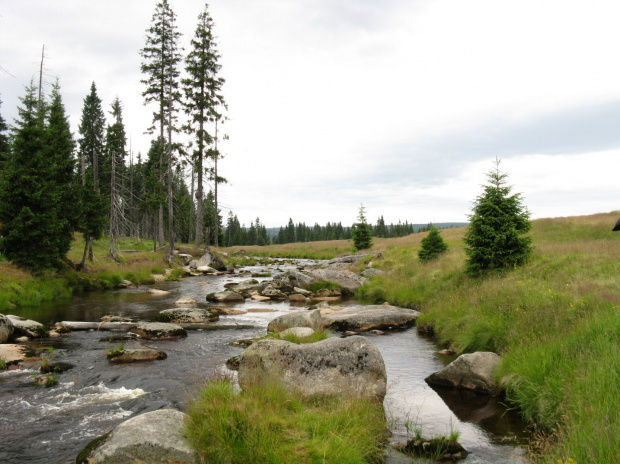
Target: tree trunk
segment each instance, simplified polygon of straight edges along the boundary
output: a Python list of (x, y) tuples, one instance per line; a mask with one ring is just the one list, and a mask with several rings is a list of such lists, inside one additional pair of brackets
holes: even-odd
[(217, 119), (215, 122), (215, 145), (214, 168), (215, 181), (214, 184), (214, 207), (215, 211), (214, 218), (214, 246), (217, 248), (219, 245), (219, 222), (218, 199), (218, 178), (217, 163), (219, 155), (217, 147), (218, 135)]

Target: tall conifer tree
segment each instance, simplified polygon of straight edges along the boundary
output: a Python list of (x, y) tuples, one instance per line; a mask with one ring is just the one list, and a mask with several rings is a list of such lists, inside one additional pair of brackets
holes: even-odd
[[(172, 262), (174, 251), (173, 200), (172, 188), (173, 184), (173, 155), (172, 132), (177, 132), (177, 118), (178, 108), (181, 96), (179, 89), (179, 71), (178, 66), (181, 60), (181, 56), (178, 44), (181, 34), (177, 31), (175, 14), (170, 7), (167, 0), (157, 3), (151, 26), (147, 31), (146, 46), (140, 51), (143, 58), (141, 70), (147, 77), (141, 82), (146, 85), (146, 89), (143, 93), (146, 103), (154, 102), (158, 103), (158, 110), (153, 113), (153, 125), (148, 129), (153, 132), (159, 125), (159, 137), (165, 141), (165, 159), (160, 160), (161, 168), (166, 162), (167, 180), (168, 219), (169, 247), (168, 261)], [(159, 220), (163, 223), (163, 209), (160, 208)]]
[(101, 105), (101, 100), (98, 96), (96, 86), (93, 81), (90, 89), (90, 93), (85, 97), (80, 124), (78, 129), (80, 136), (79, 147), (80, 170), (82, 186), (90, 185), (96, 194), (87, 193), (82, 187), (82, 196), (81, 201), (85, 211), (90, 211), (89, 219), (82, 218), (81, 230), (85, 236), (85, 245), (84, 258), (79, 267), (84, 267), (85, 258), (88, 254), (89, 259), (93, 262), (92, 243), (93, 236), (89, 235), (90, 231), (99, 236), (105, 224), (96, 222), (105, 218), (105, 208), (102, 214), (97, 214), (97, 207), (103, 203), (98, 198), (100, 194), (100, 180), (99, 163), (103, 158), (105, 144), (104, 140), (105, 118)]
[[(196, 230), (195, 243), (198, 248), (202, 239), (202, 227), (204, 215), (204, 193), (203, 180), (205, 155), (215, 155), (215, 150), (206, 150), (213, 143), (217, 134), (209, 132), (209, 125), (217, 122), (222, 116), (221, 112), (225, 105), (224, 96), (220, 93), (225, 80), (217, 75), (221, 67), (218, 62), (220, 57), (213, 33), (214, 23), (208, 11), (208, 4), (205, 9), (199, 16), (195, 35), (191, 42), (192, 48), (186, 58), (186, 70), (189, 77), (182, 81), (185, 95), (185, 111), (190, 117), (185, 131), (196, 136), (196, 148), (193, 153), (193, 157), (197, 181), (196, 201), (197, 205), (196, 216)], [(214, 233), (216, 247), (218, 244), (218, 225), (216, 222)], [(217, 172), (214, 177), (217, 184)]]
[(123, 217), (122, 185), (121, 176), (123, 170), (126, 153), (126, 136), (124, 124), (122, 118), (122, 107), (118, 96), (111, 105), (113, 122), (107, 129), (106, 134), (106, 147), (107, 157), (110, 161), (110, 200), (109, 223), (109, 255), (116, 260), (116, 239), (121, 233)]
[[(8, 131), (8, 127), (0, 112), (0, 172), (2, 171), (3, 165), (2, 163), (8, 159), (9, 153), (9, 140), (7, 132)], [(2, 106), (2, 101), (0, 98), (0, 110)]]

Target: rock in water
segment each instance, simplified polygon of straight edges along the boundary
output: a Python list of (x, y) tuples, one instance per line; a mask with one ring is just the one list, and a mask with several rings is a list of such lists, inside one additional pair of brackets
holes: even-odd
[(286, 329), (294, 327), (308, 327), (316, 330), (321, 327), (321, 315), (320, 310), (315, 310), (309, 311), (301, 310), (274, 318), (268, 325), (268, 331), (273, 332), (280, 332)]
[(499, 366), (500, 358), (497, 354), (490, 352), (474, 352), (476, 353), (465, 354), (460, 356), (455, 360), (443, 369), (428, 376), (425, 380), (429, 385), (441, 386), (458, 388), (470, 390), (486, 394), (496, 394), (499, 388), (493, 377), (495, 369)]
[[(222, 260), (215, 254), (211, 252), (207, 252), (198, 260), (197, 260), (194, 267), (197, 269), (204, 266), (210, 267), (216, 270), (221, 271), (226, 271), (226, 266)], [(193, 267), (191, 262), (189, 267)]]
[(187, 336), (187, 332), (179, 325), (167, 323), (143, 323), (134, 328), (129, 331), (138, 335), (143, 339), (152, 340), (173, 339), (185, 337)]
[(331, 338), (315, 343), (299, 345), (282, 340), (264, 339), (253, 344), (240, 355), (238, 380), (242, 389), (257, 383), (268, 383), (274, 380), (280, 381), (285, 388), (298, 391), (305, 395), (328, 394), (349, 394), (356, 397), (373, 397), (381, 401), (385, 397), (387, 376), (383, 359), (378, 349), (370, 340), (358, 335), (346, 338)]
[(0, 343), (6, 343), (11, 337), (14, 331), (14, 327), (11, 321), (7, 316), (0, 314)]
[(165, 320), (172, 323), (197, 323), (214, 322), (220, 319), (219, 318), (218, 314), (214, 314), (203, 308), (174, 308), (160, 311), (161, 320)]
[(95, 464), (141, 463), (158, 464), (168, 463), (183, 464), (193, 464), (198, 461), (198, 457), (187, 441), (183, 433), (187, 417), (184, 413), (171, 409), (164, 409), (139, 415), (120, 424), (109, 433), (91, 442), (77, 457), (76, 464)]
[(46, 335), (46, 331), (44, 326), (39, 322), (23, 318), (23, 317), (11, 315), (5, 316), (10, 320), (14, 328), (14, 335), (17, 336), (21, 335), (26, 336), (32, 338), (42, 337)]
[(108, 354), (108, 360), (113, 363), (128, 363), (148, 361), (166, 359), (167, 355), (164, 351), (149, 348), (140, 348), (136, 349), (125, 349), (113, 354)]
[(235, 292), (229, 291), (222, 291), (224, 292), (212, 293), (206, 296), (207, 301), (212, 301), (224, 303), (241, 303), (245, 301), (244, 297), (240, 294)]
[(414, 325), (416, 320), (419, 315), (418, 311), (410, 309), (393, 306), (379, 305), (369, 305), (365, 306), (355, 306), (346, 308), (323, 316), (323, 327), (341, 331), (351, 331), (360, 330), (364, 331), (376, 329), (381, 330), (393, 328), (406, 328)]

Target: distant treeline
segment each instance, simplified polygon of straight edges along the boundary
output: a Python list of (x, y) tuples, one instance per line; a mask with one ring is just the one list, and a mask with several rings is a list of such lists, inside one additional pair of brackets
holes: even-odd
[[(327, 223), (324, 227), (316, 223), (311, 227), (302, 222), (295, 224), (291, 218), (287, 225), (276, 228), (267, 228), (261, 223), (259, 218), (251, 222), (249, 228), (239, 223), (237, 216), (229, 213), (227, 224), (223, 231), (224, 238), (221, 242), (226, 246), (241, 246), (279, 244), (302, 242), (337, 240), (347, 240), (352, 238), (352, 227), (344, 227), (341, 222)], [(410, 224), (406, 220), (403, 224), (400, 220), (397, 224), (386, 224), (382, 215), (372, 227), (373, 236), (381, 238), (392, 238), (405, 236), (413, 233), (426, 231), (430, 228), (430, 224)], [(467, 225), (467, 223), (440, 223), (434, 225), (439, 228), (459, 227)]]

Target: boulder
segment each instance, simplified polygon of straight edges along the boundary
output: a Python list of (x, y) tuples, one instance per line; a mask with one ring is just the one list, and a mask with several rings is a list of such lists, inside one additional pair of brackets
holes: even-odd
[(280, 332), (280, 336), (283, 337), (290, 335), (295, 336), (299, 338), (303, 338), (308, 337), (314, 334), (316, 332), (312, 328), (308, 327), (291, 327)]
[(309, 271), (308, 275), (315, 281), (326, 281), (338, 283), (345, 291), (352, 294), (361, 286), (369, 282), (366, 278), (347, 270), (319, 269), (316, 269)]
[(253, 344), (240, 355), (238, 378), (240, 387), (243, 389), (256, 383), (268, 383), (276, 379), (286, 388), (300, 392), (305, 395), (336, 394), (349, 394), (356, 397), (366, 396), (375, 398), (382, 401), (386, 392), (386, 372), (383, 359), (379, 351), (371, 341), (363, 337), (354, 336), (347, 338), (331, 338), (311, 344), (295, 344), (284, 340), (264, 339)]
[(147, 291), (147, 293), (149, 293), (153, 295), (167, 295), (171, 293), (170, 291), (162, 290), (154, 288), (149, 288)]
[(279, 289), (275, 288), (271, 285), (267, 285), (263, 291), (261, 293), (262, 296), (267, 297), (274, 300), (286, 300), (288, 296)]
[(14, 332), (14, 327), (11, 321), (7, 316), (0, 314), (0, 343), (6, 343), (12, 336)]
[(476, 353), (465, 354), (460, 356), (455, 360), (443, 369), (428, 376), (425, 380), (429, 385), (438, 386), (451, 387), (470, 390), (485, 394), (496, 394), (500, 388), (494, 379), (494, 373), (500, 362), (500, 358), (497, 354), (490, 352), (474, 352)]
[(295, 287), (293, 289), (294, 294), (299, 294), (308, 297), (312, 295), (312, 292), (303, 288)]
[(162, 310), (159, 314), (161, 318), (160, 320), (175, 323), (197, 323), (214, 322), (220, 319), (219, 318), (218, 314), (210, 312), (206, 309), (200, 308), (171, 308), (173, 309)]
[(162, 463), (193, 464), (199, 461), (198, 457), (187, 441), (183, 433), (188, 417), (182, 412), (171, 409), (163, 409), (139, 415), (119, 424), (109, 433), (91, 442), (77, 457), (76, 464), (87, 464), (146, 463), (158, 464)]
[(288, 297), (289, 302), (292, 304), (304, 304), (307, 302), (307, 298), (303, 295), (299, 294), (293, 294)]
[(256, 301), (267, 301), (271, 300), (271, 298), (257, 294), (253, 294), (249, 297), (253, 300)]
[[(199, 258), (195, 264), (196, 270), (203, 266), (207, 266), (213, 268), (218, 271), (226, 271), (226, 266), (222, 260), (214, 253), (207, 251), (200, 259)], [(190, 263), (190, 267), (193, 265)]]
[(185, 337), (187, 336), (187, 332), (179, 325), (167, 323), (142, 323), (130, 330), (130, 332), (135, 334), (144, 339), (151, 340), (156, 340), (175, 339)]
[(281, 289), (290, 286), (292, 290), (295, 287), (302, 287), (309, 284), (313, 282), (314, 279), (308, 275), (308, 274), (293, 270), (289, 270), (282, 273), (281, 275), (274, 277), (273, 281), (276, 282), (276, 286)]
[(331, 265), (344, 263), (349, 264), (355, 263), (361, 260), (361, 259), (374, 256), (375, 255), (369, 254), (357, 254), (355, 255), (350, 255), (339, 257), (329, 260), (327, 264), (331, 267)]
[(253, 293), (260, 293), (266, 288), (269, 283), (268, 281), (259, 282), (255, 279), (248, 279), (250, 280), (245, 280), (238, 283), (229, 283), (224, 286), (226, 288), (242, 295), (245, 297), (249, 297)]
[(222, 291), (224, 292), (212, 293), (206, 296), (207, 301), (212, 301), (226, 303), (240, 303), (245, 301), (244, 297), (240, 294), (232, 291)]
[(218, 270), (209, 266), (198, 266), (196, 269), (197, 272), (205, 274), (217, 274)]
[(303, 310), (301, 311), (297, 311), (277, 317), (268, 324), (268, 331), (273, 332), (279, 332), (292, 327), (309, 327), (315, 330), (321, 328), (321, 317), (320, 310), (307, 311)]
[(384, 271), (374, 268), (370, 268), (361, 272), (361, 275), (365, 277), (370, 277), (384, 274)]
[(196, 305), (197, 303), (198, 302), (194, 299), (190, 297), (184, 297), (172, 303), (175, 305)]
[(12, 324), (14, 329), (13, 333), (14, 336), (26, 336), (30, 338), (36, 338), (41, 337), (46, 335), (46, 330), (44, 326), (40, 323), (36, 321), (23, 318), (23, 317), (11, 315), (7, 315), (6, 318), (8, 318)]
[(113, 354), (108, 354), (108, 360), (113, 363), (131, 363), (164, 359), (168, 356), (165, 352), (151, 348), (139, 348), (135, 349), (129, 349), (121, 350)]
[(193, 260), (193, 256), (189, 254), (181, 253), (180, 253), (175, 256), (178, 256), (182, 261), (184, 266), (186, 266), (190, 264)]
[(127, 280), (123, 280), (118, 284), (117, 283), (116, 288), (122, 289), (123, 288), (136, 288), (136, 287), (131, 281)]
[(399, 328), (406, 328), (414, 325), (416, 320), (420, 313), (415, 310), (387, 305), (369, 305), (365, 306), (357, 306), (347, 307), (338, 311), (323, 315), (323, 327), (341, 331), (351, 330), (356, 331), (360, 330), (365, 331), (376, 329), (381, 330)]

